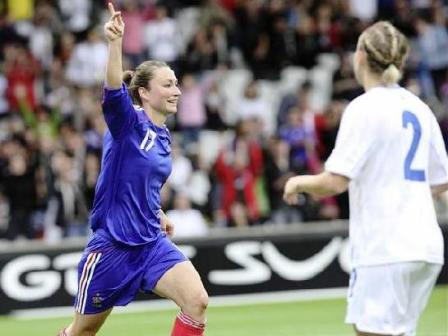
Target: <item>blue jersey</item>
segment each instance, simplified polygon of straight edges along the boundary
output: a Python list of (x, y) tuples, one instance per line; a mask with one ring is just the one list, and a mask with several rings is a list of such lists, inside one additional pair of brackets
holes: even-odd
[(160, 203), (160, 191), (171, 171), (170, 145), (171, 141), (169, 132), (166, 127), (159, 127), (150, 120), (143, 109), (134, 108), (125, 84), (121, 88), (112, 90), (105, 88), (102, 105), (104, 115), (108, 128), (104, 136), (104, 141), (101, 171), (97, 182), (93, 207), (91, 215), (91, 226), (93, 231), (101, 228), (113, 239), (128, 245), (138, 245), (147, 243), (152, 241), (162, 234), (159, 217)]

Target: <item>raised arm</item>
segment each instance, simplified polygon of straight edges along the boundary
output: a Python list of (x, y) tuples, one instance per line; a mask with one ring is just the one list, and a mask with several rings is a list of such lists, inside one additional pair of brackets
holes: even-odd
[(105, 83), (107, 88), (112, 89), (116, 89), (121, 88), (123, 72), (122, 61), (122, 40), (125, 26), (121, 16), (121, 12), (115, 10), (112, 3), (108, 3), (108, 8), (111, 16), (104, 26), (104, 31), (106, 38), (108, 41), (108, 56), (106, 68), (106, 74)]

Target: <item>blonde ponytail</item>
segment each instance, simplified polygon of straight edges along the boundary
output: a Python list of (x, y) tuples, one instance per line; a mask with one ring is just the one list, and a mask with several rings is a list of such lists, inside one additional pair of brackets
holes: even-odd
[(391, 64), (383, 71), (382, 75), (382, 79), (385, 84), (395, 84), (399, 81), (401, 77), (401, 73), (397, 67), (393, 64)]
[(361, 48), (367, 53), (367, 60), (370, 72), (380, 76), (383, 83), (387, 85), (396, 83), (400, 80), (402, 73), (401, 73), (407, 58), (409, 49), (409, 43), (406, 37), (396, 28), (391, 23), (384, 21), (380, 21), (367, 28), (362, 34), (359, 39)]

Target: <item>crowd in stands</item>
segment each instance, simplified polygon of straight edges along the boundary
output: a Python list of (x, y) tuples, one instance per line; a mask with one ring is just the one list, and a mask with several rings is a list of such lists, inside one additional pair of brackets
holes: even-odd
[[(162, 193), (163, 208), (177, 225), (177, 236), (204, 235), (210, 227), (300, 223), (317, 220), (348, 218), (348, 195), (319, 199), (303, 195), (298, 207), (287, 206), (281, 199), (285, 180), (294, 174), (319, 172), (333, 148), (341, 116), (348, 102), (363, 92), (352, 75), (351, 60), (360, 31), (378, 19), (389, 20), (408, 36), (412, 44), (412, 51), (401, 84), (417, 94), (430, 105), (439, 121), (448, 150), (448, 0), (213, 0), (114, 0), (114, 6), (122, 11), (126, 28), (123, 46), (125, 69), (132, 69), (147, 58), (166, 61), (176, 72), (183, 92), (176, 117), (167, 121), (173, 137), (173, 171)], [(0, 0), (0, 239), (14, 240), (20, 238), (58, 241), (63, 237), (88, 235), (88, 219), (101, 162), (102, 138), (106, 128), (101, 109), (107, 46), (101, 29), (107, 17), (107, 0)]]

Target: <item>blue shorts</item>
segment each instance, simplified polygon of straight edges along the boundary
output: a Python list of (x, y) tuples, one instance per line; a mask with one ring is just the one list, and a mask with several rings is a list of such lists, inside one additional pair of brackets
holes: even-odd
[(78, 267), (78, 293), (75, 299), (75, 310), (82, 314), (92, 314), (99, 313), (115, 306), (123, 306), (131, 302), (139, 290), (147, 292), (152, 291), (160, 278), (171, 268), (178, 263), (188, 260), (169, 238), (162, 236), (153, 242), (138, 246), (127, 246), (112, 241), (102, 230), (98, 230), (92, 237), (85, 249)]

